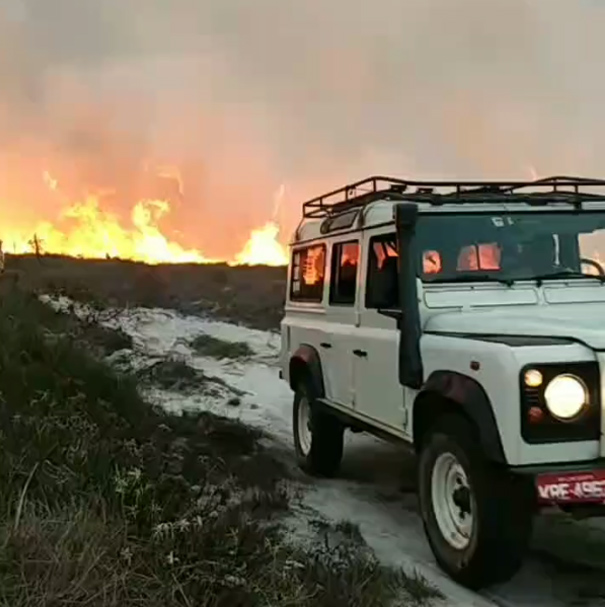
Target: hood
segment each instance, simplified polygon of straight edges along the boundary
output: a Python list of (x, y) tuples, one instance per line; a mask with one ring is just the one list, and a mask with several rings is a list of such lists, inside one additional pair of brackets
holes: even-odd
[(424, 327), (426, 332), (460, 333), (470, 335), (496, 335), (565, 338), (579, 341), (596, 350), (605, 350), (605, 304), (563, 305), (520, 306), (513, 309), (492, 308), (488, 309), (475, 309), (471, 311), (449, 312), (440, 313), (428, 319)]

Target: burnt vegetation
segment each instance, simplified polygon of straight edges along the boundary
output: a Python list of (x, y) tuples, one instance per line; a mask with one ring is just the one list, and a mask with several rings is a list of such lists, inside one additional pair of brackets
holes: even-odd
[[(142, 378), (115, 371), (103, 357), (132, 345), (128, 336), (50, 309), (28, 290), (12, 288), (0, 295), (0, 443), (3, 455), (0, 466), (0, 604), (13, 607), (78, 605), (167, 607), (174, 606), (238, 607), (280, 605), (331, 607), (338, 605), (365, 607), (416, 604), (438, 596), (422, 579), (383, 567), (366, 547), (358, 529), (349, 523), (319, 526), (309, 546), (290, 543), (284, 526), (294, 494), (291, 469), (259, 441), (263, 434), (236, 421), (206, 413), (170, 414), (145, 402), (137, 388)], [(111, 291), (111, 281), (129, 283), (125, 274), (98, 266), (95, 272), (80, 270), (80, 262), (51, 259), (65, 269), (62, 292), (72, 293), (87, 272), (86, 293), (118, 305), (135, 304), (119, 289)], [(62, 274), (56, 270), (26, 270), (30, 260), (11, 261), (24, 274), (21, 283), (44, 291)], [(175, 365), (146, 378), (146, 382), (191, 382), (200, 379), (194, 372)], [(144, 305), (159, 305), (152, 297)], [(107, 271), (106, 283), (98, 278)]]
[(282, 316), (286, 281), (286, 269), (282, 267), (252, 266), (229, 267), (225, 264), (190, 264), (149, 266), (141, 263), (117, 260), (84, 260), (52, 255), (37, 257), (33, 255), (13, 256), (6, 254), (6, 270), (19, 275), (19, 281), (25, 288), (42, 292), (62, 293), (77, 301), (100, 306), (171, 308), (187, 314), (210, 314), (215, 318), (245, 324), (251, 327), (267, 330), (277, 330)]

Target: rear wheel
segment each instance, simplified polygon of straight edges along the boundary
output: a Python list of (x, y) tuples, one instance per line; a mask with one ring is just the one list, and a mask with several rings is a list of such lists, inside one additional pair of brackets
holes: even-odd
[(295, 393), (293, 411), (293, 421), (294, 443), (298, 463), (301, 468), (310, 474), (329, 477), (334, 476), (338, 471), (342, 459), (344, 439), (344, 427), (335, 416), (317, 407), (313, 390), (309, 381), (301, 381), (298, 385)]
[(497, 469), (486, 460), (470, 423), (461, 416), (448, 416), (440, 421), (424, 440), (419, 461), (419, 501), (425, 529), (432, 550), (440, 566), (456, 581), (472, 589), (477, 589), (509, 580), (520, 568), (531, 533), (535, 498), (532, 484), (525, 479), (514, 477), (504, 470)]

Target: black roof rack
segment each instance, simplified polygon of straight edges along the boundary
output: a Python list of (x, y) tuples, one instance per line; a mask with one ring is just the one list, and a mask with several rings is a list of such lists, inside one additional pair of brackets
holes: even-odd
[[(329, 192), (303, 203), (303, 218), (322, 218), (364, 206), (377, 199), (391, 199), (421, 202), (437, 205), (456, 203), (487, 202), (524, 202), (530, 204), (541, 204), (557, 202), (565, 202), (577, 205), (589, 200), (605, 200), (605, 179), (597, 179), (581, 177), (557, 176), (528, 181), (414, 181), (382, 176), (373, 176)], [(587, 192), (585, 188), (603, 188), (603, 193)]]

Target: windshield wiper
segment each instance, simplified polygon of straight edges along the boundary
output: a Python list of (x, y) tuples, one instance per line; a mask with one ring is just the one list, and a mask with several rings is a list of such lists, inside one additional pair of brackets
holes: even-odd
[(594, 279), (598, 280), (602, 283), (605, 283), (605, 276), (601, 275), (589, 274), (573, 270), (560, 270), (562, 271), (557, 271), (528, 277), (516, 278), (516, 280), (536, 280), (539, 286), (544, 280), (555, 279), (563, 279), (567, 278), (580, 279)]
[(481, 274), (475, 273), (469, 273), (467, 274), (461, 274), (456, 276), (440, 278), (427, 281), (431, 284), (451, 283), (472, 282), (496, 282), (508, 286), (512, 286), (517, 279), (507, 278), (490, 274), (482, 273)]

